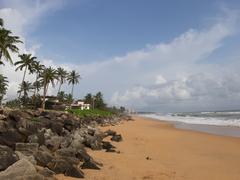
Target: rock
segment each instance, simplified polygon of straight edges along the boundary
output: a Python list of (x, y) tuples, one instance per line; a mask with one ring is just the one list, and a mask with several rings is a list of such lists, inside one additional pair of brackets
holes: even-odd
[(114, 149), (106, 149), (106, 152), (116, 152), (116, 150)]
[(88, 160), (90, 161), (85, 161), (81, 166), (82, 169), (91, 169), (100, 170), (100, 169), (94, 161)]
[(62, 159), (54, 159), (52, 162), (48, 163), (47, 167), (51, 170), (55, 172), (57, 174), (63, 173), (64, 174), (68, 168), (69, 169), (72, 165), (70, 163)]
[(30, 115), (27, 113), (23, 111), (17, 110), (13, 110), (15, 111), (11, 111), (8, 115), (9, 118), (17, 122), (21, 120), (22, 119), (31, 119), (31, 115)]
[(0, 120), (6, 120), (6, 116), (2, 114), (0, 114)]
[(4, 170), (8, 167), (14, 163), (18, 160), (18, 157), (14, 153), (12, 149), (6, 146), (0, 145), (0, 171)]
[(114, 141), (118, 142), (122, 141), (122, 136), (119, 134), (120, 135), (116, 135), (112, 136), (111, 140)]
[(15, 143), (20, 142), (25, 142), (25, 138), (19, 133), (18, 133), (16, 129), (9, 129), (4, 132), (1, 132), (0, 135), (0, 144), (9, 146), (13, 148), (14, 150), (15, 146)]
[(63, 149), (59, 149), (54, 153), (58, 156), (69, 157), (75, 157), (76, 153), (77, 153), (75, 149), (73, 148), (61, 148)]
[(90, 126), (88, 126), (88, 130), (87, 130), (89, 135), (94, 136), (95, 132), (95, 128), (93, 128)]
[(61, 143), (63, 139), (63, 137), (59, 136), (53, 136), (49, 139), (45, 140), (45, 143), (46, 147), (52, 151), (57, 151), (55, 150), (59, 149)]
[(113, 146), (110, 142), (104, 141), (102, 141), (102, 145), (103, 149), (109, 150), (115, 148), (115, 146)]
[(46, 167), (36, 166), (37, 172), (45, 177), (53, 177), (56, 173), (52, 171)]
[(34, 165), (38, 164), (37, 163), (33, 155), (27, 156), (20, 152), (19, 151), (15, 151), (16, 156), (17, 154), (18, 159), (22, 160), (20, 159), (26, 159)]
[(105, 134), (108, 136), (112, 136), (116, 135), (116, 132), (112, 130), (108, 129), (110, 130), (105, 131)]
[(146, 160), (152, 160), (152, 157), (151, 159), (148, 155), (146, 158)]
[(71, 167), (67, 169), (64, 175), (67, 176), (79, 178), (84, 178), (84, 173), (78, 168), (74, 166), (71, 166)]
[(68, 136), (63, 136), (65, 137), (60, 144), (60, 148), (67, 148), (71, 145), (72, 141), (72, 138)]
[(53, 132), (59, 134), (57, 135), (62, 135), (63, 129), (63, 124), (61, 123), (55, 122), (51, 122), (51, 126), (50, 124), (51, 129)]
[(44, 140), (49, 139), (53, 136), (54, 136), (54, 134), (51, 129), (46, 129), (44, 128), (40, 131), (44, 133), (44, 137), (46, 139)]
[(24, 154), (26, 156), (32, 155), (38, 151), (39, 144), (37, 143), (16, 143), (15, 148), (15, 150), (20, 152)]
[(89, 147), (93, 150), (101, 150), (102, 148), (102, 138), (98, 136), (93, 136), (87, 135), (85, 138), (85, 140), (83, 144), (84, 144), (88, 147)]
[(28, 137), (27, 141), (30, 143), (38, 143), (38, 136), (35, 134), (29, 136)]
[(49, 152), (45, 151), (39, 151), (35, 153), (34, 156), (36, 160), (38, 165), (45, 167), (49, 164), (47, 163), (50, 163), (54, 158)]
[(80, 159), (82, 161), (90, 161), (92, 159), (90, 155), (83, 149), (82, 149), (78, 150), (78, 152), (76, 153), (76, 157)]
[[(74, 128), (74, 122), (72, 120), (68, 119), (64, 120), (64, 128), (71, 132)], [(75, 128), (76, 128), (76, 127), (75, 126)]]
[(33, 180), (31, 179), (38, 180), (44, 180), (44, 176), (38, 174), (34, 166), (29, 161), (25, 159), (22, 159), (16, 162), (12, 165), (8, 167), (5, 171), (0, 172), (0, 179), (3, 180)]

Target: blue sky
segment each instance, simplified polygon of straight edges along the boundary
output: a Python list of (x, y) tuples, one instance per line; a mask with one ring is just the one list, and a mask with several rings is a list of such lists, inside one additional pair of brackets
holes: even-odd
[[(105, 59), (113, 56), (126, 54), (127, 52), (142, 48), (147, 44), (155, 44), (162, 41), (167, 42), (177, 35), (182, 33), (189, 28), (198, 28), (212, 20), (210, 18), (218, 13), (222, 3), (215, 1), (198, 1), (186, 0), (182, 1), (140, 0), (123, 1), (103, 0), (93, 0), (77, 1), (72, 0), (67, 3), (64, 3), (63, 8), (47, 15), (42, 18), (41, 24), (28, 35), (30, 40), (45, 45), (40, 49), (39, 54), (46, 57), (57, 58), (61, 61), (69, 60), (76, 63), (81, 62), (88, 62)], [(232, 6), (230, 2), (227, 6)]]
[[(103, 92), (107, 102), (111, 105), (121, 105), (139, 110), (172, 112), (177, 111), (219, 110), (232, 109), (240, 109), (240, 74), (238, 68), (240, 64), (239, 18), (240, 1), (234, 0), (222, 1), (210, 0), (170, 0), (166, 1), (156, 0), (71, 0), (0, 0), (0, 15), (5, 21), (5, 26), (21, 37), (26, 43), (20, 47), (20, 53), (34, 53), (42, 63), (48, 66), (63, 67), (68, 70), (75, 69), (83, 76), (80, 83), (75, 89), (75, 98), (81, 98), (88, 92), (94, 93), (99, 90)], [(17, 86), (21, 80), (21, 73), (15, 72), (12, 66), (0, 70), (7, 74), (11, 74), (8, 98), (14, 98)], [(48, 94), (55, 94), (56, 90), (52, 88)], [(69, 91), (68, 86), (64, 85), (64, 90)], [(28, 75), (29, 80), (34, 78)], [(18, 57), (14, 56), (16, 62)]]

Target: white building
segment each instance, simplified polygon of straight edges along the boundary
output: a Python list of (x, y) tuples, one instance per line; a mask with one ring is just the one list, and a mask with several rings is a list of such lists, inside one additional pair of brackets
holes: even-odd
[(73, 104), (70, 106), (77, 108), (78, 107), (82, 110), (89, 110), (90, 108), (90, 104), (85, 104), (84, 101), (79, 100), (77, 101)]

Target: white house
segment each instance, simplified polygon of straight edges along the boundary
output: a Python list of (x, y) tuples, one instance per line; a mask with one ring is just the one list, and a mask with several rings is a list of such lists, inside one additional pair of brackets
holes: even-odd
[(90, 108), (90, 104), (85, 104), (84, 101), (79, 100), (77, 101), (73, 104), (70, 106), (77, 108), (79, 107), (81, 110), (89, 110)]

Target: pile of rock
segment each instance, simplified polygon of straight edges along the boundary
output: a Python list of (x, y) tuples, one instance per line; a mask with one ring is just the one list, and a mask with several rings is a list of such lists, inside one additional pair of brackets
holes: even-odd
[(121, 135), (113, 131), (109, 130), (105, 132), (100, 131), (97, 127), (99, 125), (111, 125), (119, 123), (121, 118), (110, 118), (106, 119), (100, 118), (96, 118), (92, 119), (88, 118), (81, 119), (71, 114), (61, 112), (39, 111), (25, 111), (16, 110), (1, 114), (0, 119), (0, 179), (8, 180), (21, 179), (55, 179), (53, 175), (61, 173), (67, 176), (82, 178), (84, 177), (83, 169), (94, 169), (99, 170), (102, 164), (97, 162), (86, 152), (85, 148), (87, 147), (93, 150), (106, 150), (106, 152), (116, 152), (114, 147), (110, 142), (102, 140), (107, 136), (111, 136), (111, 140), (118, 142), (122, 140)]

